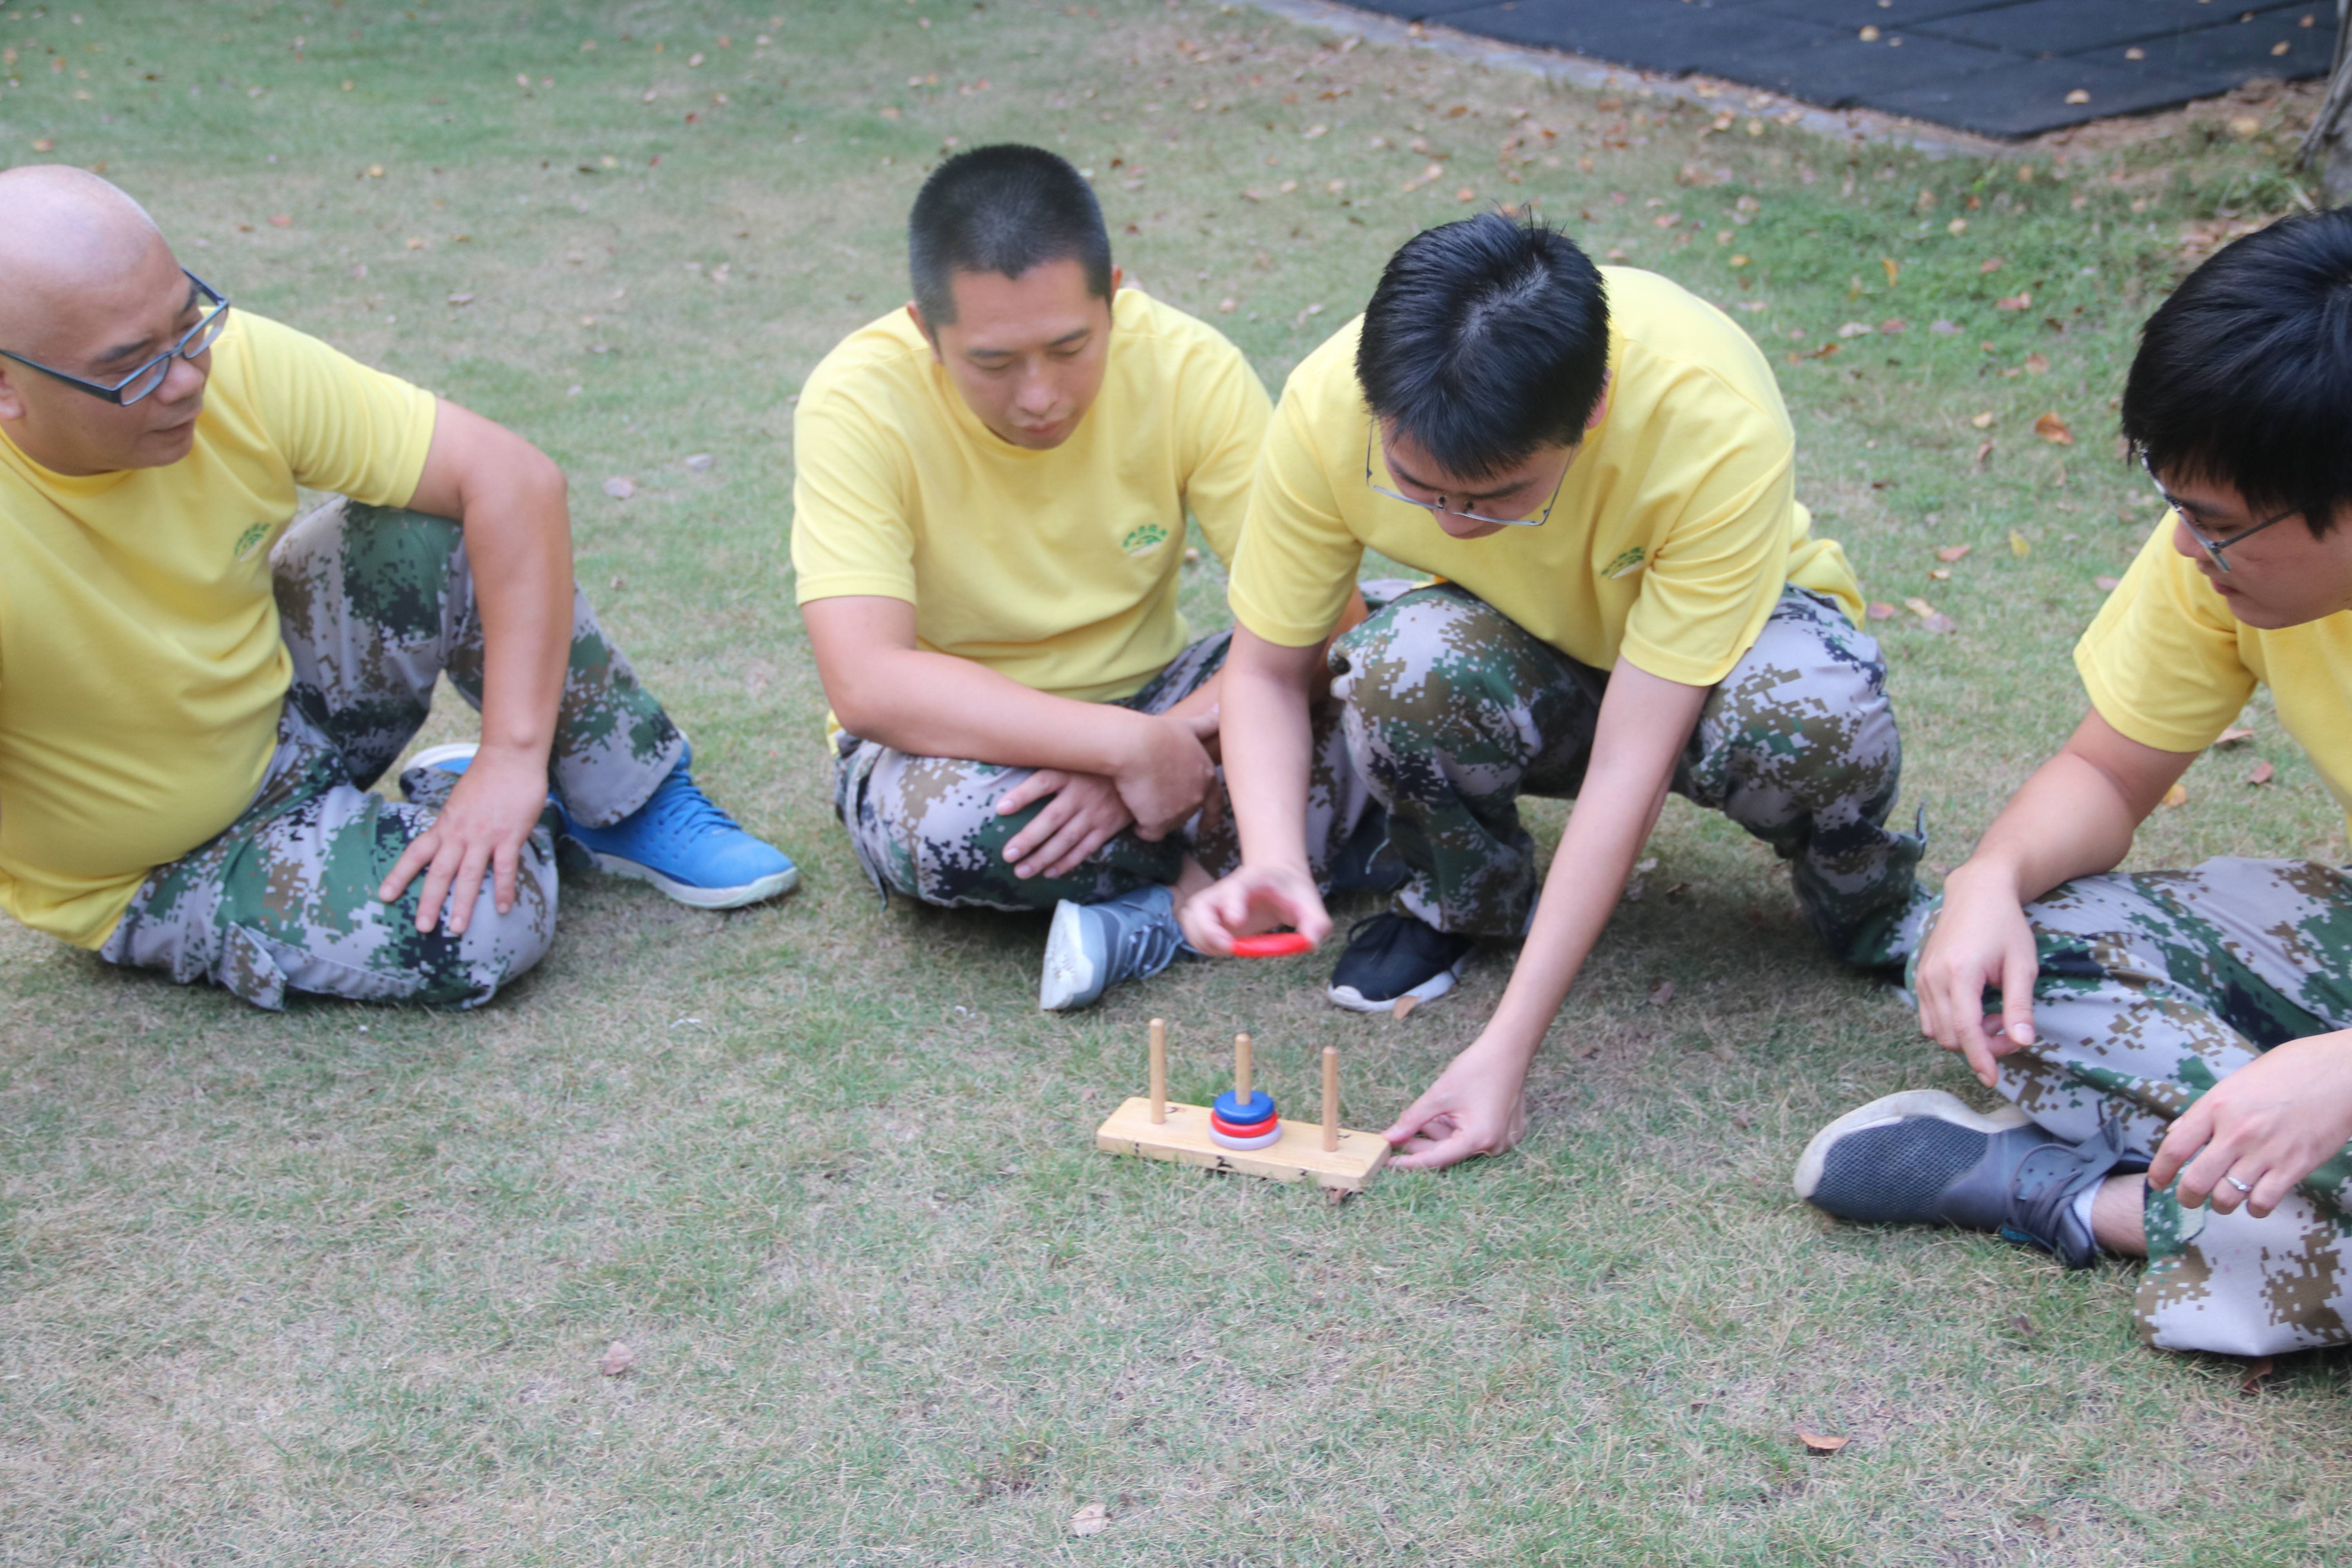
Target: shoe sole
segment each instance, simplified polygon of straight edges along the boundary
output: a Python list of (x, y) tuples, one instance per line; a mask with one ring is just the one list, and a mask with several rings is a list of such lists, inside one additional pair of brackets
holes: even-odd
[(1455, 965), (1439, 973), (1419, 985), (1387, 1000), (1368, 1000), (1353, 986), (1333, 985), (1327, 989), (1327, 998), (1334, 1005), (1349, 1011), (1370, 1014), (1391, 1011), (1400, 1001), (1408, 996), (1414, 998), (1419, 1005), (1439, 999), (1454, 988), (1461, 966), (1458, 961)]
[(1916, 1089), (1889, 1095), (1853, 1110), (1820, 1130), (1804, 1149), (1791, 1181), (1797, 1196), (1809, 1202), (1819, 1187), (1829, 1149), (1843, 1138), (1870, 1127), (1884, 1125), (1914, 1117), (1932, 1117), (1986, 1135), (1995, 1135), (2029, 1123), (2032, 1119), (2013, 1105), (2005, 1105), (1990, 1114), (1977, 1111), (1953, 1095), (1942, 1090)]
[(795, 867), (740, 887), (714, 889), (698, 887), (675, 880), (642, 864), (599, 852), (591, 852), (597, 867), (608, 874), (651, 884), (677, 902), (698, 909), (716, 910), (734, 910), (778, 897), (796, 888), (800, 876)]
[(1097, 963), (1087, 953), (1085, 939), (1086, 923), (1080, 905), (1066, 900), (1058, 901), (1052, 919), (1040, 976), (1039, 1009), (1049, 1012), (1072, 1010), (1098, 999), (1102, 987)]
[[(434, 746), (418, 752), (408, 761), (407, 768), (436, 767), (448, 761), (463, 759), (469, 762), (478, 750), (478, 744), (471, 742), (457, 742)], [(463, 773), (461, 769), (453, 771)]]

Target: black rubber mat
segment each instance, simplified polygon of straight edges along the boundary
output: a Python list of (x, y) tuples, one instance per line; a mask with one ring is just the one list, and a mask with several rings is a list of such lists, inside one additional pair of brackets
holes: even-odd
[(2326, 74), (2333, 58), (2336, 20), (2332, 0), (1355, 0), (1362, 8), (1675, 77), (1696, 72), (1769, 89), (1829, 108), (1870, 108), (2002, 138), (2019, 139), (2102, 116), (2149, 111), (2221, 93), (2256, 78), (2296, 79)]

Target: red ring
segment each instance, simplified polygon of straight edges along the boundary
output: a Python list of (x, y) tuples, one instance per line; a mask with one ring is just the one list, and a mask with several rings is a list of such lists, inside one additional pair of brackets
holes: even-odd
[(1296, 955), (1311, 951), (1315, 943), (1296, 931), (1244, 936), (1233, 939), (1234, 956), (1246, 958), (1268, 958)]
[(1239, 1124), (1229, 1122), (1213, 1111), (1211, 1115), (1211, 1125), (1213, 1129), (1232, 1137), (1251, 1138), (1261, 1136), (1279, 1126), (1279, 1118), (1276, 1115), (1257, 1123)]

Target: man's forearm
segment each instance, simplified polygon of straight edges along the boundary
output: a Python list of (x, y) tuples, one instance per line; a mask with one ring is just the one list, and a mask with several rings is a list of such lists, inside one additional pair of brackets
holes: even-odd
[(871, 655), (855, 690), (835, 698), (836, 715), (852, 732), (908, 754), (952, 757), (1013, 767), (1051, 768), (1110, 776), (1123, 772), (1138, 743), (1137, 731), (1150, 717), (1114, 704), (1086, 701), (1039, 691), (966, 658), (918, 649), (891, 648)]
[(1225, 776), (1244, 865), (1307, 868), (1306, 811), (1312, 748), (1307, 679), (1293, 679), (1291, 671), (1256, 668), (1244, 663), (1223, 671), (1220, 726)]
[(570, 655), (574, 594), (568, 513), (560, 475), (550, 485), (541, 475), (519, 474), (487, 479), (467, 489), (461, 518), (484, 639), (482, 741), (485, 747), (532, 757), (543, 765), (552, 744)]

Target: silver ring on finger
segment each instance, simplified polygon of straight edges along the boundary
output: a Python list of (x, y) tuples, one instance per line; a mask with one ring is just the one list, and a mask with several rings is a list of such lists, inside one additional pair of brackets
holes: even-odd
[(2251, 1195), (2253, 1190), (2252, 1185), (2232, 1175), (2225, 1175), (2223, 1179), (2242, 1194)]

